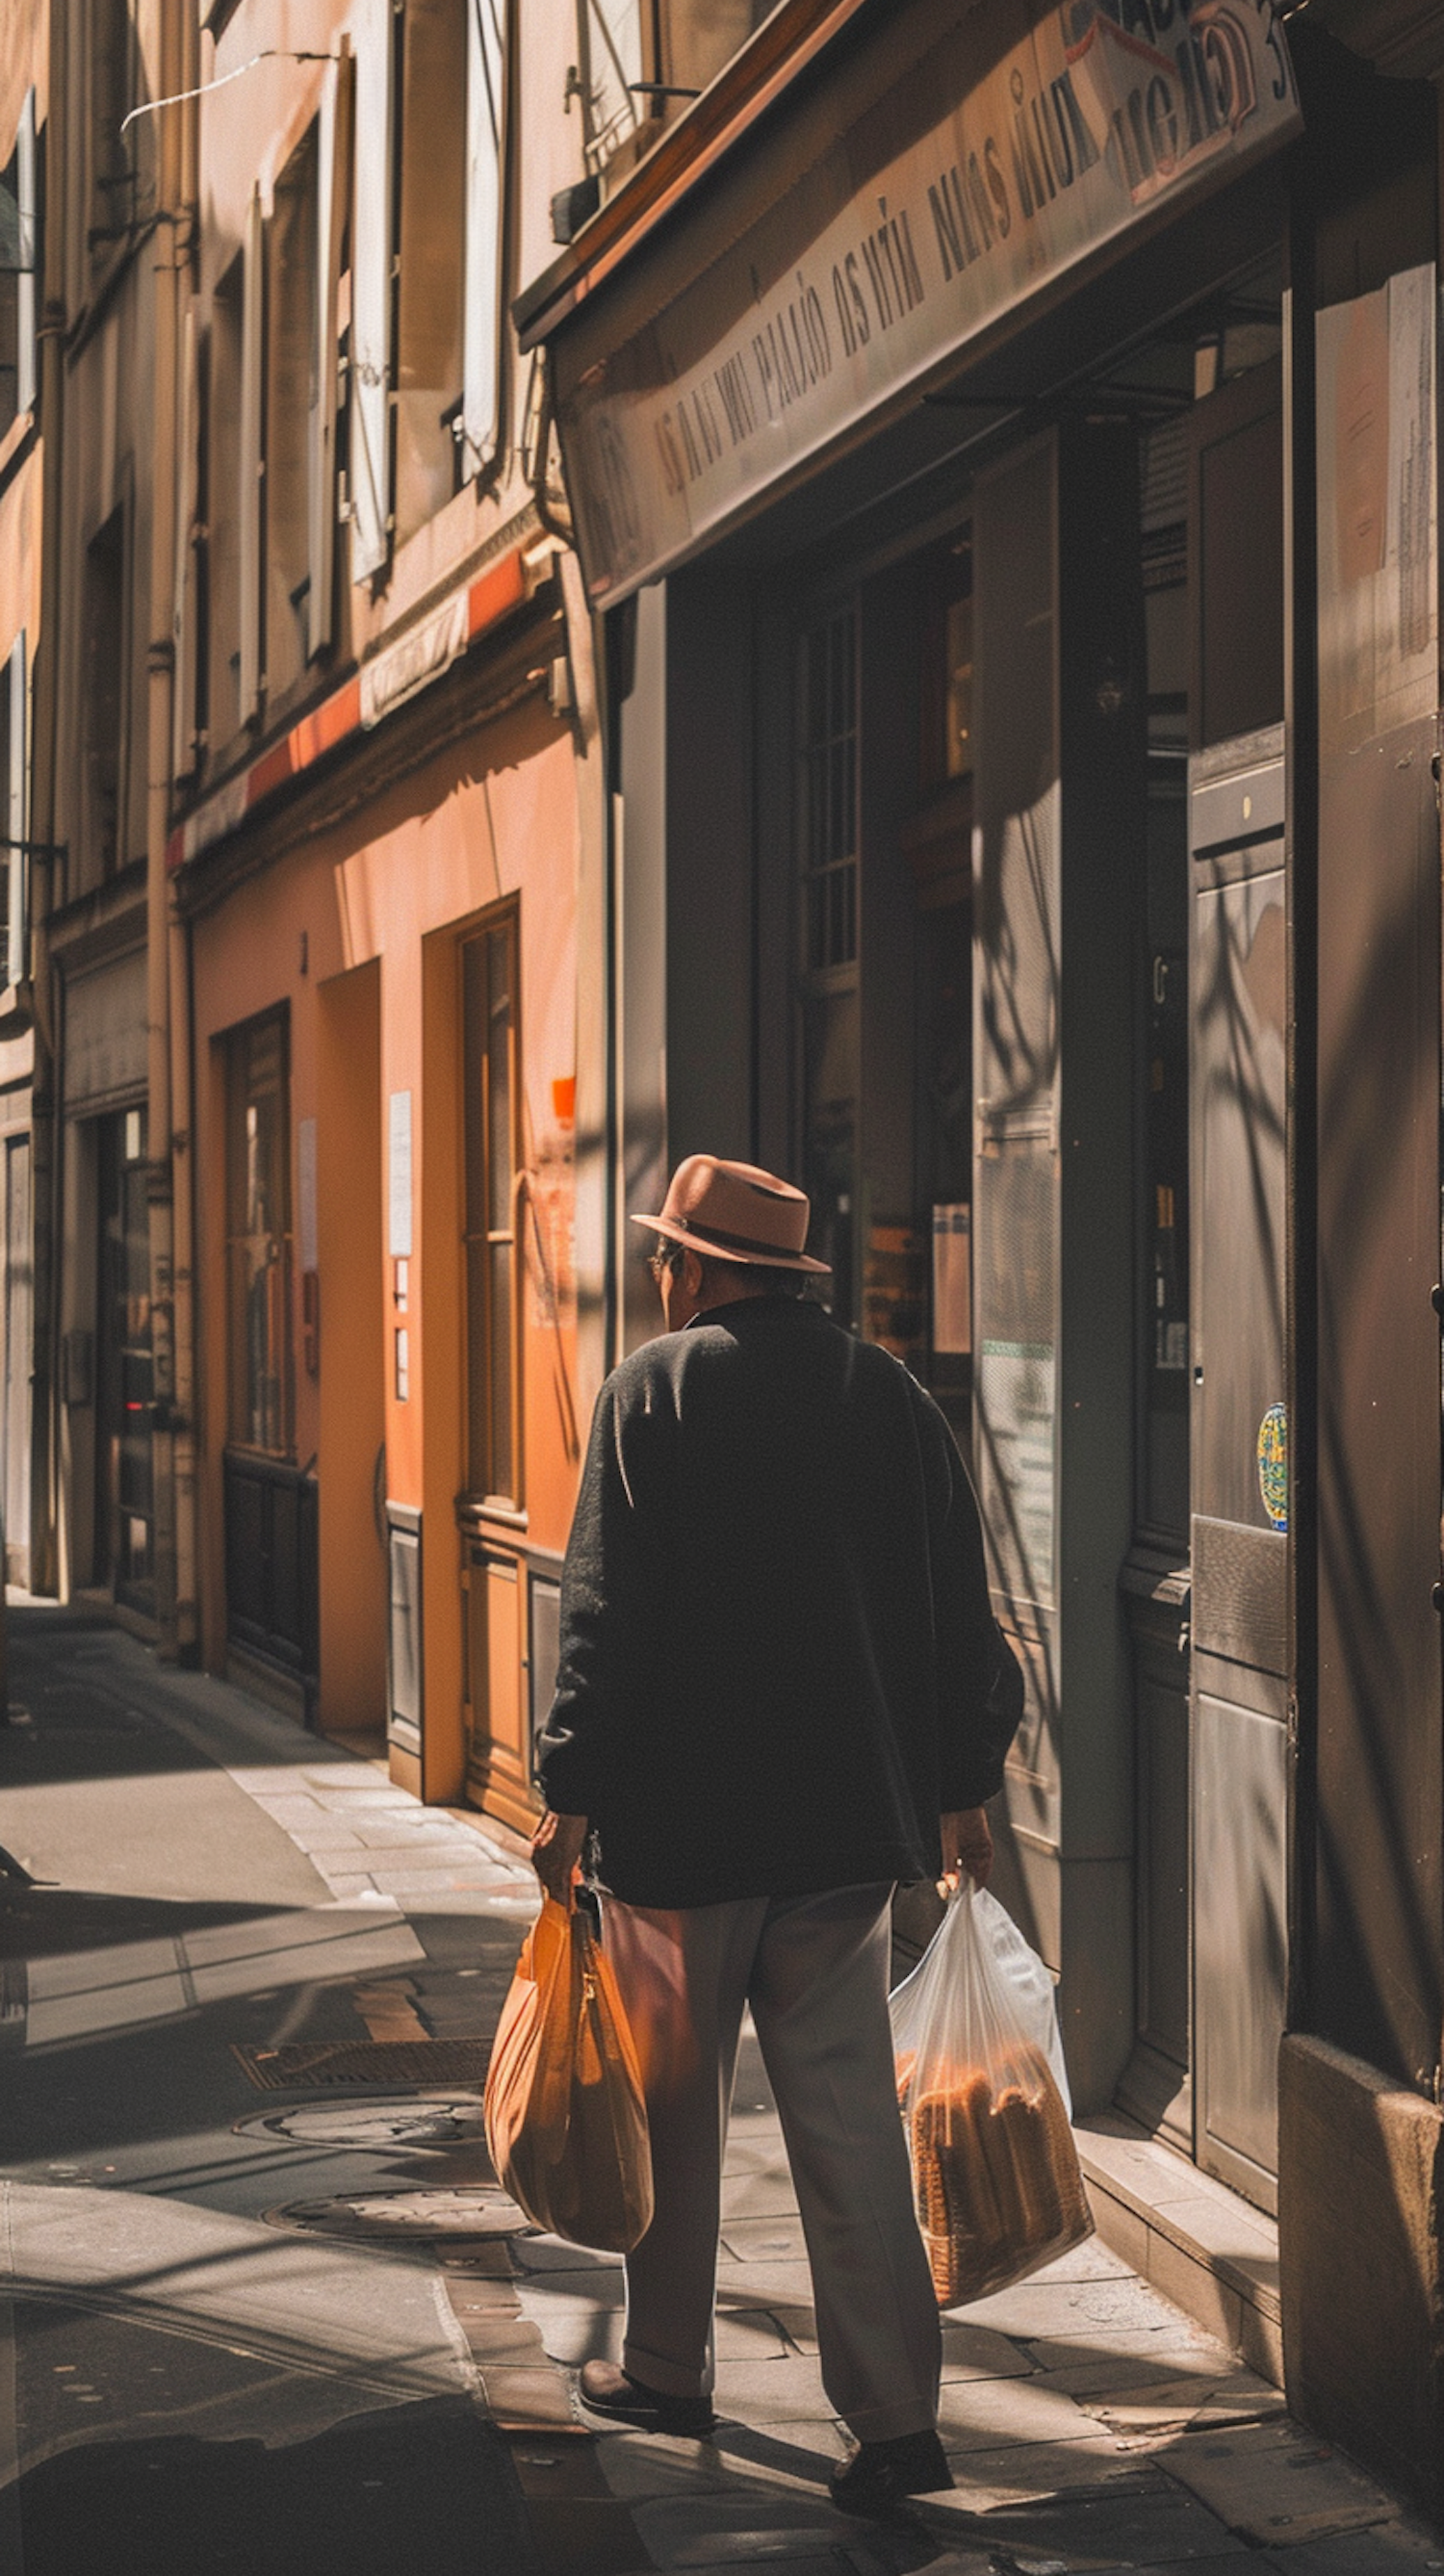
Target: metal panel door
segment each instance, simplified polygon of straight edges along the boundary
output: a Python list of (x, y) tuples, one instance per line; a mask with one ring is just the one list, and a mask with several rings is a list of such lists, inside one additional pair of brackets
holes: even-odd
[(1198, 754), (1190, 764), (1193, 1245), (1192, 1544), (1192, 1802), (1197, 2161), (1268, 2209), (1276, 2205), (1276, 2058), (1284, 2008), (1288, 1470), (1285, 1395), (1285, 1068), (1286, 938), (1282, 727)]
[(4, 1549), (4, 1580), (28, 1584), (30, 1561), (30, 1460), (33, 1297), (32, 1273), (31, 1145), (28, 1135), (6, 1141), (3, 1206), (5, 1241), (4, 1296), (5, 1359), (4, 1400), (0, 1415), (0, 1467), (3, 1471), (3, 1493), (0, 1497), (0, 1535)]

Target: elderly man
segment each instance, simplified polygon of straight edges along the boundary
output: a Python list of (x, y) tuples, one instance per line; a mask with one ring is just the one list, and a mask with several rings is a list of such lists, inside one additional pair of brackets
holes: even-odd
[(722, 2163), (742, 2014), (750, 2006), (786, 2140), (811, 2265), (823, 2386), (860, 2446), (831, 2480), (836, 2504), (866, 2514), (953, 2482), (935, 2429), (941, 2337), (897, 2107), (887, 2003), (892, 1886), (962, 1868), (984, 1880), (993, 1854), (983, 1803), (997, 1791), (1017, 1708), (1003, 1705), (976, 1498), (942, 1415), (895, 1358), (844, 1333), (801, 1290), (826, 1265), (806, 1255), (808, 1199), (756, 1167), (698, 1155), (679, 1166), (652, 1227), (665, 1333), (626, 1359), (601, 1390), (564, 1572), (559, 1680), (538, 1764), (548, 1807), (532, 1847), (543, 1886), (564, 1900), (589, 1837), (606, 1941), (640, 2052), (652, 2139), (656, 2215), (627, 2265), (623, 2364), (586, 2363), (580, 2394), (599, 2417), (645, 2430), (700, 2436), (712, 2428), (713, 2328)]

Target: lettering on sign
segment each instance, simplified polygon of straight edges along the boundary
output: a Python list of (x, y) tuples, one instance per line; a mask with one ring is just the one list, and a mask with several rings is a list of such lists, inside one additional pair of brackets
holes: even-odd
[(559, 419), (590, 594), (603, 605), (667, 568), (739, 513), (757, 494), (1070, 266), (1113, 240), (1160, 201), (1181, 197), (1286, 140), (1300, 122), (1291, 67), (1269, 0), (1065, 0), (1031, 27), (1022, 0), (1010, 0), (1017, 38), (999, 47), (999, 11), (978, 12), (909, 66), (863, 120), (845, 132), (660, 313), (619, 345), (609, 327), (607, 293), (597, 294), (558, 333)]

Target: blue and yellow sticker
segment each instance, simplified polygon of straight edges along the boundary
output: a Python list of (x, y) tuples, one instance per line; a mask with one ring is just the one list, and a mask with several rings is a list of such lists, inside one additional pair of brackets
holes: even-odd
[(1263, 1505), (1272, 1526), (1282, 1534), (1288, 1530), (1289, 1491), (1287, 1410), (1283, 1404), (1275, 1403), (1266, 1410), (1259, 1426), (1256, 1448), (1259, 1485)]

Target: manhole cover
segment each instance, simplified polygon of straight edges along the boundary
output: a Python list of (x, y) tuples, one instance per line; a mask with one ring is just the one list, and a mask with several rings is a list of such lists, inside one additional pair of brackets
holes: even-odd
[(370, 2042), (297, 2042), (264, 2049), (232, 2042), (232, 2049), (253, 2084), (261, 2090), (310, 2090), (352, 2085), (378, 2090), (410, 2082), (427, 2087), (453, 2086), (481, 2091), (484, 2087), (490, 2051), (483, 2040), (437, 2040)]
[(477, 2142), (484, 2135), (482, 2105), (478, 2096), (380, 2098), (351, 2104), (312, 2103), (252, 2116), (234, 2124), (236, 2134), (269, 2136), (278, 2140), (332, 2147), (383, 2151), (396, 2148), (441, 2147)]
[(443, 2238), (482, 2238), (530, 2231), (530, 2223), (518, 2205), (498, 2189), (416, 2191), (364, 2194), (290, 2203), (262, 2213), (266, 2223), (279, 2228), (346, 2238), (418, 2243)]

